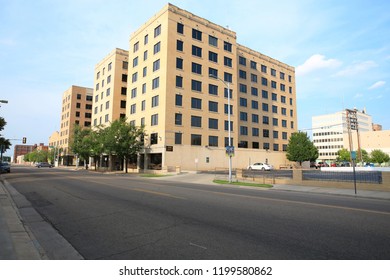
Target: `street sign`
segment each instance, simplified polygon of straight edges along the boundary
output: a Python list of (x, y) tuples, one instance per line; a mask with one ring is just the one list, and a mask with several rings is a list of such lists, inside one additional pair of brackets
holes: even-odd
[(234, 156), (234, 146), (227, 146), (226, 149), (226, 154), (229, 156)]
[(357, 152), (355, 151), (351, 151), (351, 156), (352, 160), (356, 160)]

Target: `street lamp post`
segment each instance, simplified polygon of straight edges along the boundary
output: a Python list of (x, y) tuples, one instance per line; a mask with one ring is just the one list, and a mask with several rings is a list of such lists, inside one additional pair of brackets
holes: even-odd
[(209, 76), (213, 78), (217, 79), (223, 83), (227, 88), (228, 100), (228, 145), (227, 150), (229, 161), (229, 173), (228, 180), (230, 184), (232, 181), (232, 158), (233, 150), (231, 140), (231, 115), (230, 96), (230, 83), (228, 82), (226, 82), (220, 78), (214, 75), (210, 74)]

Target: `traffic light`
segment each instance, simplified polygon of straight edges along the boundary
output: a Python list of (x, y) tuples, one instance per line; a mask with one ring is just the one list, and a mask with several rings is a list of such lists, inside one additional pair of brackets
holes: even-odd
[(26, 144), (27, 140), (27, 138), (25, 137), (23, 137), (22, 142), (24, 144)]

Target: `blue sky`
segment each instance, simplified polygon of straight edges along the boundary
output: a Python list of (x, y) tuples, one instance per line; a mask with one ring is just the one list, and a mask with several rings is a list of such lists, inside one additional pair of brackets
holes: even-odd
[[(382, 124), (384, 129), (390, 129), (390, 1), (385, 0), (321, 1), (302, 0), (246, 1), (212, 0), (170, 0), (171, 3), (222, 26), (228, 26), (237, 33), (237, 41), (241, 44), (286, 63), (296, 68), (297, 86), (298, 128), (310, 132), (312, 116), (336, 112), (346, 108), (366, 109), (376, 123)], [(95, 64), (116, 47), (128, 50), (129, 35), (166, 5), (167, 1), (155, 0), (113, 0), (109, 1), (95, 0), (69, 0), (65, 1), (45, 0), (0, 0), (0, 99), (8, 100), (9, 104), (1, 104), (0, 114), (8, 123), (2, 134), (7, 138), (16, 139), (27, 137), (28, 144), (43, 143), (47, 144), (49, 136), (60, 127), (61, 99), (62, 93), (72, 85), (93, 87), (93, 73)], [(15, 145), (21, 142), (11, 141)], [(11, 155), (13, 150), (6, 153)]]

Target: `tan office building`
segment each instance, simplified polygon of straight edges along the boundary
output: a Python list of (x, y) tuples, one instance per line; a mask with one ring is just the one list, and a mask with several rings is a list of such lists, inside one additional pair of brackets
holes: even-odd
[(146, 135), (145, 140), (146, 148), (141, 152), (140, 168), (165, 169), (175, 166), (180, 166), (184, 169), (209, 169), (217, 167), (227, 167), (228, 161), (224, 150), (228, 143), (228, 85), (230, 89), (232, 144), (236, 149), (232, 167), (243, 168), (254, 162), (268, 162), (276, 167), (287, 163), (285, 152), (291, 133), (296, 131), (297, 117), (296, 108), (295, 69), (290, 66), (241, 45), (237, 43), (237, 33), (169, 4), (131, 35), (129, 51), (129, 71), (127, 103), (126, 113), (129, 121), (138, 126), (145, 125)]
[(92, 126), (106, 125), (113, 121), (126, 116), (126, 104), (128, 65), (128, 51), (116, 48), (100, 62), (95, 66), (94, 85), (95, 85), (93, 105), (92, 122)]
[(59, 147), (61, 150), (61, 160), (60, 164), (65, 165), (72, 165), (76, 164), (73, 162), (74, 156), (70, 148), (70, 143), (71, 143), (74, 130), (74, 125), (78, 124), (82, 127), (91, 127), (92, 109), (92, 101), (93, 89), (84, 87), (76, 86), (73, 85), (63, 93), (62, 102), (61, 123), (59, 135)]

